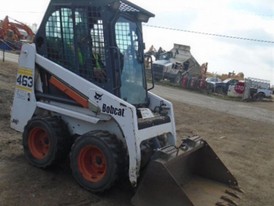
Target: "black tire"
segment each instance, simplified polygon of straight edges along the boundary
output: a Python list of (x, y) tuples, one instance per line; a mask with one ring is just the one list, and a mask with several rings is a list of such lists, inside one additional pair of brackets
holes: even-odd
[(45, 118), (39, 117), (33, 117), (27, 124), (24, 129), (23, 136), (23, 144), (24, 154), (27, 160), (33, 165), (40, 168), (45, 168), (51, 166), (60, 162), (67, 158), (72, 142), (70, 135), (68, 133), (67, 127), (61, 119), (54, 117), (49, 117)]
[(122, 149), (121, 144), (122, 143), (117, 140), (116, 136), (104, 131), (93, 131), (79, 137), (77, 139), (73, 145), (71, 150), (70, 157), (70, 161), (72, 173), (77, 182), (84, 188), (93, 192), (102, 192), (110, 188), (118, 178), (123, 169), (125, 161), (122, 157), (121, 154)]
[(210, 84), (211, 83), (206, 83), (206, 90), (207, 94), (210, 94), (214, 92), (214, 85)]
[(215, 93), (220, 94), (224, 94), (223, 89), (222, 87), (216, 87), (215, 89)]
[(256, 99), (257, 101), (261, 101), (265, 98), (265, 94), (261, 92), (260, 91), (257, 95), (256, 93)]

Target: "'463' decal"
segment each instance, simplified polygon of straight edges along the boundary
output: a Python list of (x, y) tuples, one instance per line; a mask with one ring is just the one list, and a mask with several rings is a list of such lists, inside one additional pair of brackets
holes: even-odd
[(31, 88), (33, 85), (33, 80), (32, 76), (20, 75), (17, 77), (17, 84), (20, 85)]
[(16, 83), (16, 87), (19, 89), (31, 92), (31, 90), (33, 86), (33, 79), (32, 70), (20, 68), (18, 71), (17, 76)]

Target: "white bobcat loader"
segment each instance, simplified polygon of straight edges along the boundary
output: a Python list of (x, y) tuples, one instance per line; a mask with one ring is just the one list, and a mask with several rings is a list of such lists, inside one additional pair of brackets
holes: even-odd
[(33, 165), (40, 168), (44, 168), (57, 164), (69, 155), (72, 173), (78, 183), (85, 188), (93, 192), (101, 192), (110, 188), (120, 176), (126, 173), (132, 186), (137, 187), (136, 193), (132, 200), (133, 205), (181, 205), (236, 205), (238, 183), (232, 175), (205, 141), (198, 137), (186, 138), (181, 145), (176, 147), (176, 135), (173, 108), (170, 102), (148, 91), (145, 75), (144, 62), (144, 46), (142, 34), (142, 22), (147, 22), (153, 14), (125, 0), (51, 0), (39, 29), (36, 35), (34, 44), (25, 44), (22, 48), (19, 59), (19, 64), (11, 116), (11, 127), (18, 131), (23, 132), (23, 146), (26, 159)]

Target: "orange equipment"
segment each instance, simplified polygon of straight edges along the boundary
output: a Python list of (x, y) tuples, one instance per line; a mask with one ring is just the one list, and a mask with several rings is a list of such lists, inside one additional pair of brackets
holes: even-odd
[(14, 19), (12, 19), (14, 21), (12, 22), (8, 19), (11, 19), (11, 18), (7, 16), (3, 19), (5, 20), (0, 20), (0, 40), (1, 40), (12, 45), (20, 45), (19, 49), (20, 48), (23, 41), (26, 42), (31, 43), (33, 40), (35, 35), (31, 28), (25, 24), (21, 22)]

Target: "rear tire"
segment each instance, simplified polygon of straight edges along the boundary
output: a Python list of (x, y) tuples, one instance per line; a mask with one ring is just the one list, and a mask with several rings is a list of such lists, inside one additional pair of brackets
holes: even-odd
[(95, 192), (102, 192), (110, 188), (113, 184), (118, 178), (119, 174), (123, 168), (123, 163), (125, 163), (121, 155), (121, 145), (116, 136), (104, 131), (93, 131), (79, 137), (78, 138), (73, 145), (71, 150), (70, 157), (71, 169), (74, 177), (79, 184), (86, 189)]
[(68, 156), (69, 150), (71, 146), (71, 138), (67, 131), (68, 131), (66, 126), (62, 120), (55, 117), (49, 117), (45, 118), (39, 117), (35, 117), (30, 120), (27, 124), (24, 129), (23, 136), (23, 142), (24, 154), (27, 160), (33, 165), (40, 168), (45, 168), (62, 161)]

